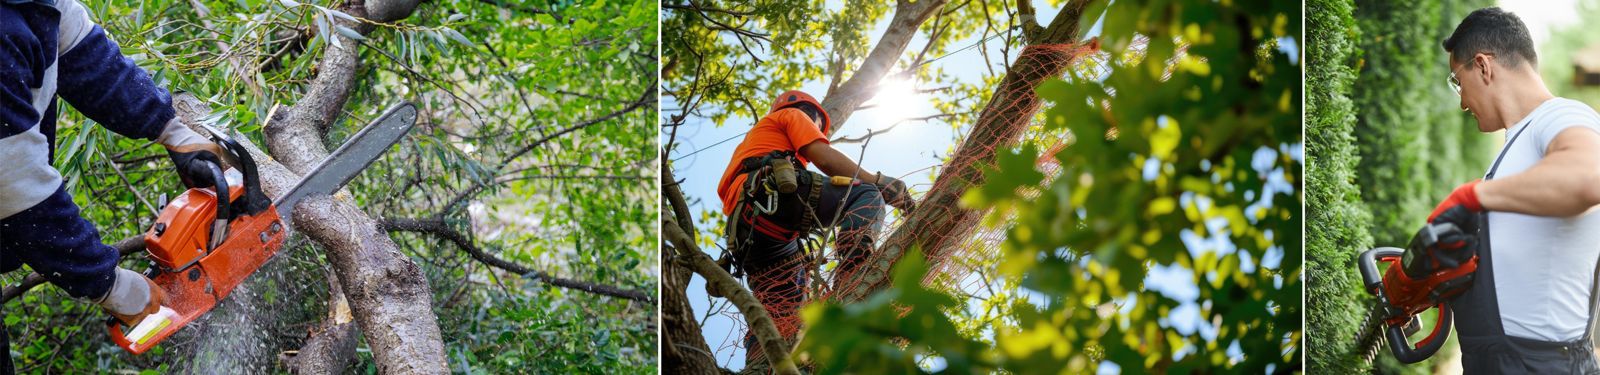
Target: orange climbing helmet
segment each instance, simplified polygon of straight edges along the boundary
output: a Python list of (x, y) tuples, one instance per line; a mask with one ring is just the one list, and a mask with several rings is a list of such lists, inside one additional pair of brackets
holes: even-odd
[(822, 109), (820, 102), (810, 95), (800, 90), (790, 90), (780, 94), (774, 101), (768, 114), (770, 114), (784, 108), (788, 107), (801, 103), (808, 103), (816, 107), (822, 118), (821, 130), (824, 135), (829, 133), (831, 126), (831, 120), (829, 115), (826, 111)]

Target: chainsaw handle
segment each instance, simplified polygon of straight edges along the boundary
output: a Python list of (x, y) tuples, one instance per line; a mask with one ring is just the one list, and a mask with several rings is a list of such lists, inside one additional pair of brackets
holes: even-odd
[(213, 134), (218, 142), (225, 147), (228, 152), (232, 153), (234, 158), (238, 163), (238, 168), (243, 176), (243, 192), (241, 208), (244, 215), (254, 215), (266, 210), (271, 206), (271, 200), (264, 193), (261, 187), (257, 166), (248, 150), (239, 143), (231, 138), (224, 135), (220, 132), (213, 130)]
[(1419, 362), (1432, 356), (1441, 348), (1448, 337), (1453, 321), (1453, 313), (1449, 306), (1442, 303), (1436, 306), (1439, 311), (1437, 321), (1429, 335), (1413, 347), (1408, 341), (1402, 325), (1387, 325), (1386, 334), (1391, 351), (1397, 360), (1405, 364), (1409, 364)]
[(229, 220), (233, 218), (230, 215), (229, 188), (225, 173), (220, 164), (208, 161), (202, 161), (203, 168), (212, 176), (217, 201), (216, 220)]
[(1392, 247), (1378, 247), (1363, 252), (1358, 255), (1358, 267), (1362, 277), (1363, 287), (1369, 292), (1377, 294), (1376, 290), (1382, 287), (1382, 283), (1383, 274), (1378, 268), (1378, 262), (1380, 258), (1398, 258), (1404, 254), (1404, 250)]

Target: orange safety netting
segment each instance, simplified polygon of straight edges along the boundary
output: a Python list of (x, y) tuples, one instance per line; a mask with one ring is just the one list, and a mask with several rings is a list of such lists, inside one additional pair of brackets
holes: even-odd
[[(1005, 234), (1004, 228), (979, 228), (985, 211), (958, 208), (956, 202), (966, 190), (982, 182), (985, 167), (992, 164), (996, 150), (1016, 145), (1040, 111), (1041, 102), (1034, 90), (1046, 79), (1062, 77), (1066, 70), (1086, 55), (1100, 57), (1097, 40), (1081, 44), (1032, 45), (1025, 47), (955, 153), (945, 162), (932, 188), (918, 200), (916, 210), (911, 215), (898, 217), (891, 222), (844, 232), (826, 225), (834, 221), (835, 215), (818, 215), (820, 235), (812, 235), (818, 245), (776, 265), (757, 270), (746, 270), (749, 288), (768, 310), (779, 332), (792, 345), (803, 325), (796, 311), (807, 302), (819, 300), (851, 300), (862, 296), (849, 292), (882, 287), (901, 252), (874, 254), (870, 257), (847, 257), (849, 244), (864, 236), (870, 238), (877, 252), (920, 244), (931, 268), (922, 282), (942, 289), (971, 290), (984, 280), (976, 271), (993, 265)], [(741, 327), (720, 342), (709, 342), (720, 353), (747, 345), (748, 327)], [(1038, 169), (1051, 177), (1059, 167), (1053, 164), (1052, 152), (1039, 159)], [(873, 210), (891, 208), (863, 206), (837, 216), (871, 215)], [(759, 348), (747, 348), (747, 365), (765, 360)], [(743, 323), (740, 313), (730, 309), (721, 312)], [(1051, 140), (1057, 150), (1065, 144), (1065, 135)]]

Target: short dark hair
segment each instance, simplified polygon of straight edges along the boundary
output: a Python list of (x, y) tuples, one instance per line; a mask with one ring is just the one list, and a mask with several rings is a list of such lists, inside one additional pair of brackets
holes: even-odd
[(1443, 40), (1442, 46), (1451, 56), (1452, 61), (1458, 63), (1467, 63), (1476, 53), (1490, 53), (1503, 62), (1505, 67), (1516, 67), (1524, 60), (1537, 67), (1537, 58), (1528, 29), (1519, 17), (1498, 7), (1490, 7), (1474, 11), (1459, 23), (1452, 35)]

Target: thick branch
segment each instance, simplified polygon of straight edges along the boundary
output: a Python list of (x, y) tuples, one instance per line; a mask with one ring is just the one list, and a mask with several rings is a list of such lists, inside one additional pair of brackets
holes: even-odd
[[(322, 244), (332, 265), (381, 373), (447, 373), (446, 358), (436, 316), (432, 310), (432, 292), (422, 272), (378, 227), (377, 223), (348, 200), (325, 197), (305, 200), (293, 210), (294, 229)], [(274, 111), (264, 128), (273, 158), (259, 157), (265, 187), (270, 196), (281, 196), (289, 187), (275, 184), (291, 183), (328, 156), (327, 147), (323, 144), (325, 132), (342, 113), (356, 79), (360, 44), (352, 41), (341, 47), (328, 47), (318, 66), (318, 73), (296, 104), (282, 111)], [(352, 0), (342, 9), (353, 16), (392, 21), (410, 15), (418, 0)], [(369, 24), (335, 20), (363, 34), (373, 30)]]
[(280, 358), (294, 374), (334, 374), (343, 373), (355, 362), (358, 339), (357, 332), (348, 302), (340, 287), (336, 276), (330, 268), (327, 273), (325, 279), (330, 289), (327, 308), (328, 312), (325, 320), (310, 332), (307, 340), (298, 351), (281, 354)]
[(485, 252), (459, 231), (449, 227), (442, 219), (386, 218), (379, 225), (387, 231), (405, 231), (431, 234), (452, 242), (480, 262), (530, 278), (556, 286), (597, 294), (651, 303), (656, 302), (648, 292), (613, 286), (561, 278), (508, 261), (499, 258)]
[[(662, 327), (660, 334), (662, 338), (661, 361), (663, 373), (684, 374), (719, 374), (723, 372), (716, 365), (716, 360), (701, 331), (701, 327), (688, 300), (687, 291), (693, 272), (672, 262), (676, 250), (663, 241), (660, 267), (663, 273), (661, 292), (662, 300), (660, 316)], [(695, 242), (690, 212), (665, 157), (660, 162), (663, 208), (669, 208), (680, 231), (688, 235), (687, 241)], [(663, 220), (661, 226), (664, 233), (667, 224)]]
[(835, 90), (828, 93), (822, 103), (833, 124), (829, 136), (839, 131), (856, 109), (876, 94), (879, 82), (886, 76), (893, 65), (905, 51), (921, 24), (945, 4), (948, 0), (922, 0), (913, 2), (907, 1), (899, 1), (889, 26), (857, 70)]

